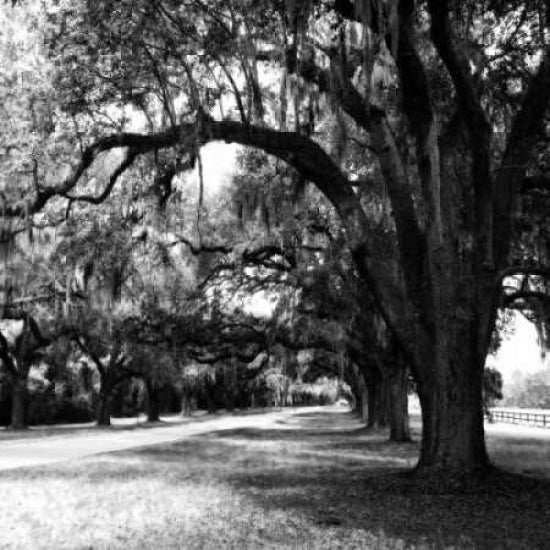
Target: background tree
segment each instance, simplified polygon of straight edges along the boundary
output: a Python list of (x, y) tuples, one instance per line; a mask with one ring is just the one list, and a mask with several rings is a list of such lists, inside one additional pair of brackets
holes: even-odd
[(502, 390), (503, 386), (502, 375), (497, 369), (486, 367), (484, 373), (483, 391), (484, 409), (485, 414), (491, 419), (490, 408), (495, 406), (497, 400), (503, 400), (503, 395)]

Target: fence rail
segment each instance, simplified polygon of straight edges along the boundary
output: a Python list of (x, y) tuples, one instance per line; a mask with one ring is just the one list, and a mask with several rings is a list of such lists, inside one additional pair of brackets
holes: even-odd
[(492, 421), (498, 422), (518, 424), (526, 424), (537, 427), (550, 428), (550, 410), (523, 410), (496, 408), (491, 408), (490, 413)]

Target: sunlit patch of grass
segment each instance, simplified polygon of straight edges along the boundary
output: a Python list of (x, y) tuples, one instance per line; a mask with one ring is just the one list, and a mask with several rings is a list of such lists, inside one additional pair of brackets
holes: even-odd
[[(291, 418), (274, 428), (253, 428), (215, 431), (177, 443), (104, 455), (46, 467), (0, 472), (1, 548), (184, 548), (188, 549), (327, 548), (389, 549), (492, 548), (534, 549), (546, 546), (550, 507), (550, 483), (542, 481), (495, 474), (484, 483), (457, 490), (445, 485), (427, 484), (410, 475), (410, 465), (416, 461), (418, 443), (396, 445), (388, 443), (385, 434), (368, 432), (347, 415), (328, 413)], [(504, 460), (507, 446), (494, 446), (495, 455)]]

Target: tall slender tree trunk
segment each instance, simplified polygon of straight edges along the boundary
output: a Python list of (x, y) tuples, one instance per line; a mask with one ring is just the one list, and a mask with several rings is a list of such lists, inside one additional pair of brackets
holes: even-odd
[(187, 392), (184, 390), (181, 401), (182, 406), (181, 407), (181, 416), (186, 417), (187, 417), (191, 416), (192, 410), (192, 397), (191, 393)]
[(160, 412), (161, 406), (158, 393), (158, 390), (152, 382), (148, 381), (146, 382), (147, 394), (147, 422), (160, 422)]
[(358, 413), (363, 423), (368, 424), (368, 412), (369, 402), (368, 387), (363, 374), (359, 372), (358, 379), (358, 390), (359, 394), (358, 409)]
[(207, 383), (205, 389), (205, 396), (207, 404), (207, 410), (209, 414), (215, 414), (217, 410), (214, 395), (215, 385)]
[(231, 386), (225, 390), (224, 395), (225, 406), (227, 410), (231, 412), (234, 411), (235, 407), (235, 396), (233, 386)]
[(359, 409), (359, 397), (357, 389), (357, 383), (356, 378), (353, 372), (353, 365), (351, 362), (349, 368), (345, 372), (345, 380), (350, 387), (352, 400), (351, 404), (351, 408), (352, 412), (357, 413)]
[(351, 367), (352, 371), (352, 387), (355, 400), (354, 410), (361, 420), (366, 424), (368, 420), (368, 407), (369, 401), (367, 383), (364, 375), (359, 366), (354, 362)]
[(112, 385), (108, 375), (100, 375), (100, 386), (96, 412), (96, 422), (98, 426), (111, 426), (111, 417)]
[(27, 382), (26, 378), (18, 378), (13, 379), (11, 397), (12, 401), (11, 406), (11, 418), (10, 427), (17, 430), (26, 429), (27, 427), (27, 399), (28, 401)]
[(374, 368), (370, 372), (367, 384), (368, 390), (368, 416), (367, 427), (370, 429), (382, 429), (387, 428), (388, 422), (387, 408), (388, 404), (388, 384), (386, 379), (384, 379), (378, 369)]

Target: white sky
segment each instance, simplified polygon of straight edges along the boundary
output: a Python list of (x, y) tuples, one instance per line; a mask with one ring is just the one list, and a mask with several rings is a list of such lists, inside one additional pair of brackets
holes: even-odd
[(538, 343), (536, 330), (532, 324), (521, 315), (516, 313), (514, 317), (515, 330), (510, 339), (504, 340), (496, 355), (490, 355), (487, 360), (487, 366), (495, 367), (502, 373), (504, 385), (510, 380), (514, 371), (518, 370), (524, 373), (531, 373), (544, 368), (550, 368), (550, 354), (548, 354), (545, 360), (542, 359), (540, 347)]
[[(201, 147), (201, 155), (203, 167), (203, 175), (206, 196), (213, 197), (222, 191), (225, 186), (229, 183), (230, 177), (237, 171), (237, 161), (236, 154), (239, 146), (234, 144), (229, 144), (222, 142), (211, 142)], [(198, 181), (198, 168), (196, 168), (190, 177), (193, 182)]]

